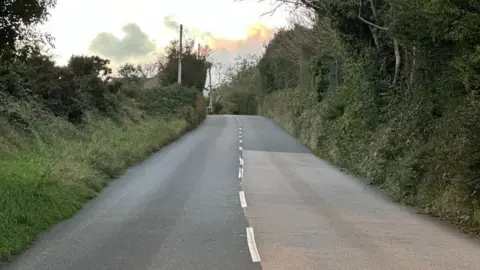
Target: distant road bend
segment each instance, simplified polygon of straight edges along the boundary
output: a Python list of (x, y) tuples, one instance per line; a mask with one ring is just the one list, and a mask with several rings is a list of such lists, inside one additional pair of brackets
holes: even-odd
[(69, 220), (59, 223), (40, 236), (36, 244), (6, 265), (4, 269), (68, 269), (72, 270), (99, 269), (270, 269), (274, 270), (287, 269), (480, 269), (480, 245), (477, 241), (428, 217), (416, 214), (409, 209), (391, 202), (380, 194), (315, 157), (272, 121), (261, 117), (245, 116), (210, 116), (200, 127), (129, 170)]

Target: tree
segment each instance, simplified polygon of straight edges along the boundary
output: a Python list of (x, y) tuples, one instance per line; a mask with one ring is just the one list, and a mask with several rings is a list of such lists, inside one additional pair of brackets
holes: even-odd
[(160, 64), (158, 61), (148, 63), (140, 64), (139, 63), (136, 67), (137, 73), (139, 74), (142, 79), (146, 79), (151, 78), (159, 74)]
[(234, 64), (224, 68), (222, 76), (224, 80), (215, 90), (216, 94), (221, 96), (221, 99), (214, 98), (214, 113), (244, 114), (251, 115), (256, 113), (258, 104), (259, 73), (257, 68), (258, 60), (255, 55), (250, 55), (250, 56), (237, 58)]
[(127, 63), (120, 67), (120, 68), (118, 71), (118, 72), (121, 77), (121, 78), (130, 80), (139, 83), (141, 80), (142, 75), (138, 67), (134, 66), (133, 64)]
[(5, 61), (13, 58), (18, 48), (19, 43), (24, 46), (30, 47), (33, 49), (38, 50), (38, 41), (46, 41), (42, 38), (47, 38), (46, 42), (50, 40), (50, 36), (46, 35), (43, 36), (37, 32), (34, 31), (33, 27), (46, 21), (49, 15), (48, 10), (56, 5), (56, 0), (0, 0), (0, 37), (2, 37), (2, 41), (0, 43), (0, 60)]
[(67, 66), (78, 76), (88, 76), (92, 75), (96, 76), (100, 76), (103, 78), (105, 78), (112, 73), (112, 69), (108, 67), (110, 60), (101, 58), (97, 56), (86, 56), (80, 55), (82, 56), (72, 56), (69, 61)]
[[(211, 64), (207, 59), (210, 51), (208, 47), (204, 47), (200, 52), (199, 56), (195, 50), (195, 44), (194, 40), (187, 40), (182, 51), (182, 85), (195, 88), (202, 92), (204, 88), (207, 76), (207, 71)], [(166, 49), (166, 54), (162, 62), (162, 66), (159, 74), (160, 76), (160, 84), (165, 85), (176, 84), (178, 77), (178, 57), (179, 53), (178, 48), (178, 41), (172, 41)]]

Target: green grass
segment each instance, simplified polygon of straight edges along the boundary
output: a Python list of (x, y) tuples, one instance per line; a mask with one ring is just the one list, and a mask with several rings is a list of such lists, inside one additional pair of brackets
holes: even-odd
[(132, 164), (139, 161), (177, 137), (188, 129), (186, 120), (164, 120), (160, 118), (144, 118), (136, 121), (125, 119), (119, 124), (108, 118), (92, 119), (86, 127), (78, 128), (58, 119), (47, 125), (40, 125), (34, 134), (28, 136), (21, 132), (14, 132), (10, 127), (3, 125), (4, 130), (0, 134), (0, 261), (4, 261), (28, 247), (35, 239), (38, 233), (48, 229), (50, 225), (72, 216), (81, 207), (84, 202), (93, 197), (113, 178), (119, 175)]

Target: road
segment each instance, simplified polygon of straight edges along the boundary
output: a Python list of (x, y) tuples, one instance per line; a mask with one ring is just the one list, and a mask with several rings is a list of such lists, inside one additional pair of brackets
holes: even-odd
[(245, 116), (210, 116), (201, 126), (129, 170), (86, 205), (73, 217), (54, 226), (48, 232), (41, 234), (35, 244), (3, 268), (10, 269), (241, 269), (435, 269), (480, 269), (480, 246), (479, 242), (431, 218), (417, 214), (409, 208), (393, 203), (388, 197), (320, 160), (272, 121), (261, 117)]

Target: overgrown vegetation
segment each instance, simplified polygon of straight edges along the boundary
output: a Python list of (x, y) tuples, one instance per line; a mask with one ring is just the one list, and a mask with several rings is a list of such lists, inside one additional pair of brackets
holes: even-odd
[[(33, 32), (32, 27), (46, 18), (48, 9), (54, 1), (3, 1), (0, 8), (0, 34), (8, 41), (0, 46), (1, 59), (0, 66), (0, 261), (4, 261), (32, 243), (38, 233), (46, 229), (52, 224), (73, 215), (85, 201), (94, 196), (114, 177), (118, 176), (128, 167), (199, 124), (205, 117), (206, 110), (202, 93), (206, 67), (208, 63), (205, 56), (185, 57), (184, 78), (186, 82), (195, 82), (183, 86), (177, 85), (170, 81), (150, 89), (142, 87), (145, 71), (141, 66), (125, 65), (118, 72), (119, 76), (113, 77), (108, 60), (95, 56), (72, 56), (67, 65), (57, 66), (50, 56), (40, 53), (44, 45)], [(170, 50), (161, 64), (158, 77), (165, 73), (176, 72), (175, 57), (168, 54), (175, 53)]]
[[(243, 94), (251, 93), (251, 80), (256, 80), (255, 94), (259, 104), (259, 113), (273, 118), (320, 156), (359, 175), (366, 176), (375, 184), (394, 194), (399, 201), (422, 207), (431, 214), (449, 220), (470, 231), (480, 232), (480, 168), (479, 164), (480, 138), (480, 101), (478, 93), (480, 86), (480, 4), (475, 1), (437, 0), (344, 0), (299, 0), (296, 5), (304, 8), (297, 11), (304, 20), (287, 29), (280, 30), (266, 47), (260, 61), (248, 69), (251, 74), (257, 74), (244, 81), (231, 81), (227, 87)], [(233, 98), (221, 100), (222, 105), (228, 106), (229, 102), (241, 104)], [(238, 76), (248, 76), (243, 69)]]
[(258, 71), (254, 65), (256, 59), (252, 56), (243, 59), (239, 58), (233, 66), (229, 66), (224, 70), (222, 70), (222, 76), (220, 84), (212, 93), (213, 103), (213, 113), (218, 114), (236, 114), (251, 115), (257, 113), (258, 101), (257, 95), (259, 75)]
[[(207, 75), (207, 70), (212, 64), (206, 60), (210, 52), (208, 47), (203, 47), (201, 51), (197, 52), (194, 47), (195, 43), (194, 40), (188, 40), (182, 48), (182, 68), (185, 75), (182, 79), (182, 84), (188, 87), (192, 87), (203, 90), (205, 86)], [(178, 74), (178, 41), (173, 41), (166, 49), (166, 56), (161, 63), (162, 67), (159, 75), (161, 83), (164, 85), (172, 84), (177, 82)]]

